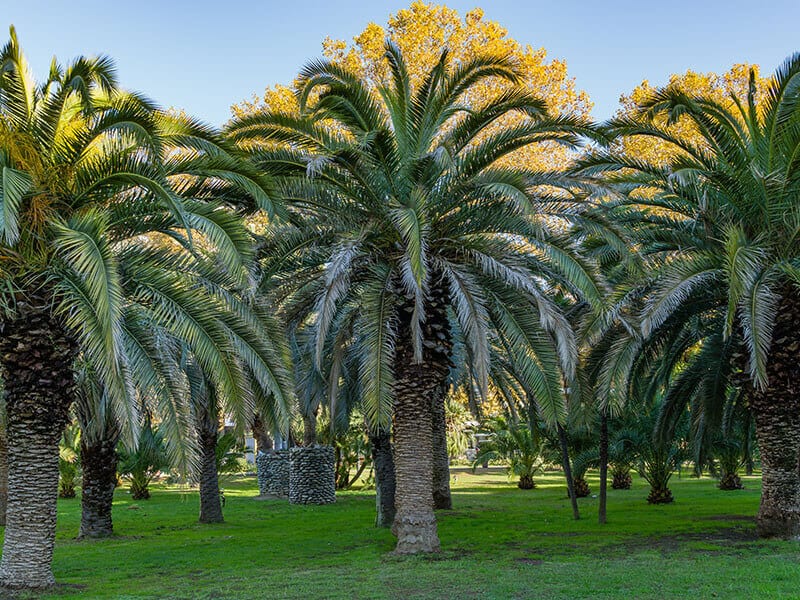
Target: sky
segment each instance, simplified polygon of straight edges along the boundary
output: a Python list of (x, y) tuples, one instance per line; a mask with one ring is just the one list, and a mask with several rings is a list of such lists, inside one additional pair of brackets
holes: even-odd
[[(180, 108), (210, 123), (221, 125), (230, 117), (230, 105), (263, 91), (265, 86), (291, 82), (303, 63), (321, 55), (321, 42), (326, 36), (351, 41), (370, 21), (385, 25), (389, 15), (411, 3), (390, 1), (286, 0), (281, 2), (226, 0), (163, 1), (141, 0), (70, 1), (0, 0), (0, 17), (16, 27), (20, 42), (36, 74), (44, 77), (54, 54), (64, 63), (76, 55), (108, 54), (115, 59), (122, 86), (145, 94), (163, 106)], [(547, 49), (548, 57), (565, 60), (578, 88), (586, 90), (594, 104), (594, 118), (608, 119), (618, 107), (619, 97), (646, 79), (655, 85), (666, 83), (670, 74), (689, 70), (724, 72), (737, 62), (761, 64), (763, 74), (773, 71), (788, 55), (799, 50), (800, 0), (750, 2), (709, 0), (658, 2), (618, 0), (572, 1), (450, 0), (444, 3), (462, 13), (480, 5), (487, 19), (499, 22), (521, 43)]]

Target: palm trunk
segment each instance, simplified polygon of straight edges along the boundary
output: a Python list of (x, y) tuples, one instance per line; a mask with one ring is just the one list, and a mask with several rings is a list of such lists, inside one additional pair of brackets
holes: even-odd
[(201, 457), (199, 488), (200, 488), (200, 509), (199, 522), (204, 523), (219, 523), (224, 521), (222, 510), (216, 458), (216, 451), (218, 432), (215, 423), (211, 423), (208, 427), (199, 432), (199, 441)]
[(259, 414), (255, 414), (252, 427), (253, 436), (256, 443), (255, 453), (262, 452), (268, 452), (274, 450), (274, 444), (272, 439), (268, 432), (265, 424)]
[(607, 482), (608, 460), (609, 443), (608, 428), (608, 416), (606, 410), (602, 410), (601, 415), (599, 448), (600, 462), (599, 471), (600, 469), (600, 488), (599, 497), (598, 520), (599, 524), (605, 524), (607, 521)]
[(762, 490), (760, 507), (757, 518), (757, 528), (760, 537), (777, 537), (789, 539), (800, 539), (800, 401), (796, 383), (800, 378), (800, 365), (797, 348), (800, 337), (800, 301), (794, 288), (785, 288), (778, 310), (767, 368), (768, 386), (767, 390), (751, 390), (750, 395), (750, 405), (754, 418), (762, 465)]
[(449, 455), (447, 445), (447, 432), (445, 402), (446, 389), (443, 385), (441, 390), (437, 390), (432, 400), (432, 428), (433, 450), (433, 495), (434, 509), (452, 510), (452, 501), (450, 485)]
[(753, 452), (751, 440), (752, 424), (752, 415), (750, 411), (747, 411), (745, 419), (743, 445), (743, 457), (745, 470), (745, 474), (749, 476), (753, 475), (754, 469), (754, 465)]
[(110, 432), (106, 439), (94, 441), (84, 437), (81, 441), (82, 491), (81, 499), (82, 509), (79, 538), (101, 538), (113, 535), (112, 509), (114, 493), (116, 486), (118, 456), (116, 450), (119, 435), (118, 430)]
[(426, 310), (427, 319), (423, 327), (424, 344), (421, 363), (415, 364), (410, 324), (413, 308), (409, 302), (399, 310), (399, 330), (395, 358), (395, 416), (394, 427), (396, 483), (396, 514), (392, 530), (398, 538), (395, 553), (406, 554), (438, 551), (440, 547), (433, 504), (433, 444), (432, 401), (445, 386), (450, 367), (451, 338), (446, 309), (446, 291), (438, 283), (431, 288)]
[(312, 446), (316, 444), (317, 440), (316, 425), (317, 427), (317, 411), (315, 410), (303, 415), (304, 430), (303, 445), (306, 446)]
[(59, 478), (58, 461), (59, 455), (58, 442), (68, 421), (68, 412), (74, 393), (73, 361), (76, 355), (76, 345), (59, 321), (51, 313), (49, 296), (40, 292), (18, 302), (14, 318), (4, 322), (0, 334), (0, 348), (6, 396), (8, 456), (8, 492), (5, 537), (0, 568), (0, 585), (9, 588), (45, 588), (55, 583), (52, 567), (56, 522), (56, 510)]
[(396, 487), (395, 470), (391, 438), (389, 430), (382, 430), (377, 433), (370, 435), (375, 476), (376, 490), (376, 514), (375, 527), (391, 527), (395, 517), (395, 497)]
[(6, 511), (8, 487), (8, 451), (6, 435), (4, 426), (0, 426), (0, 526), (6, 526)]
[(574, 519), (579, 521), (580, 517), (574, 485), (568, 449), (566, 433), (562, 425), (557, 422), (557, 429), (560, 443), (562, 458), (562, 465), (565, 475), (567, 481), (568, 493), (571, 503)]

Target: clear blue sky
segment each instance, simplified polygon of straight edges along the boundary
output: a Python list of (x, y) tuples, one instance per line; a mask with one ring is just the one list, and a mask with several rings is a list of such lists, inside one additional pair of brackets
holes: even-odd
[[(390, 1), (285, 0), (281, 2), (224, 0), (169, 1), (138, 0), (74, 1), (0, 0), (0, 16), (17, 27), (20, 41), (37, 75), (45, 74), (53, 53), (64, 61), (76, 55), (106, 53), (115, 58), (123, 86), (145, 93), (162, 105), (180, 107), (209, 122), (220, 124), (228, 119), (230, 105), (263, 90), (269, 84), (290, 82), (302, 63), (321, 54), (321, 41), (327, 36), (350, 41), (370, 20), (385, 25), (388, 15), (411, 3)], [(472, 1), (450, 0), (445, 4), (462, 12), (481, 5), (488, 19), (498, 21), (520, 42), (546, 48), (550, 57), (564, 59), (579, 88), (585, 89), (595, 104), (594, 116), (600, 120), (609, 117), (617, 107), (619, 96), (647, 78), (654, 84), (665, 82), (670, 73), (688, 70), (723, 71), (736, 62), (758, 63), (769, 73), (788, 55), (800, 49), (800, 0), (750, 2), (710, 0), (658, 2), (620, 0)]]

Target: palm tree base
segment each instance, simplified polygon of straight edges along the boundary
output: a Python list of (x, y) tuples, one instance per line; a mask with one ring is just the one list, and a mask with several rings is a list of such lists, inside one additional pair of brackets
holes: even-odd
[(530, 490), (535, 488), (536, 486), (532, 476), (528, 475), (521, 476), (517, 485), (521, 489)]
[(647, 502), (650, 504), (667, 504), (673, 502), (674, 500), (671, 490), (668, 488), (651, 488), (650, 492), (647, 498)]
[(59, 498), (64, 499), (74, 499), (76, 496), (76, 491), (74, 485), (70, 485), (68, 486), (62, 486), (59, 490)]
[(130, 493), (132, 499), (137, 500), (148, 500), (151, 496), (148, 487), (145, 486), (143, 487), (135, 485), (131, 485)]
[(84, 438), (81, 443), (81, 462), (83, 473), (81, 496), (82, 504), (82, 511), (79, 538), (97, 538), (110, 537), (113, 533), (112, 509), (114, 492), (117, 482), (117, 467), (118, 461), (116, 452), (117, 434), (103, 440), (93, 443)]
[(612, 480), (612, 488), (616, 490), (630, 490), (632, 486), (632, 477), (630, 472), (626, 472), (622, 473), (618, 472), (614, 472)]
[(391, 530), (397, 536), (397, 544), (393, 554), (401, 555), (438, 552), (440, 548), (440, 543), (437, 532), (436, 518), (432, 511), (419, 512), (397, 513)]
[(759, 513), (756, 520), (758, 536), (762, 538), (774, 538), (800, 541), (800, 509), (795, 508), (794, 510), (782, 510), (773, 512), (769, 512), (762, 509)]
[(201, 461), (199, 486), (200, 504), (199, 523), (219, 523), (224, 522), (219, 481), (216, 452), (218, 437), (216, 418), (198, 431), (201, 453)]
[(744, 487), (739, 476), (735, 473), (726, 473), (720, 480), (718, 487), (721, 490), (727, 491), (738, 490), (745, 488)]
[(395, 516), (395, 504), (396, 482), (394, 461), (391, 443), (391, 435), (386, 429), (370, 435), (375, 476), (376, 494), (376, 516), (375, 527), (388, 528), (392, 526)]
[(582, 477), (574, 478), (573, 488), (575, 494), (577, 498), (582, 498), (590, 496), (591, 491), (586, 480)]

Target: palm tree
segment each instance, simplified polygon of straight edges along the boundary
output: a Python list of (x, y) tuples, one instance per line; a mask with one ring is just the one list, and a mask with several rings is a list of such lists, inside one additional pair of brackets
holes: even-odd
[(534, 476), (543, 471), (544, 463), (542, 440), (538, 427), (529, 424), (510, 421), (504, 418), (499, 418), (490, 423), (491, 437), (486, 441), (481, 443), (473, 463), (473, 472), (477, 465), (490, 460), (501, 460), (507, 463), (509, 477), (513, 475), (520, 477), (517, 484), (520, 489), (535, 489)]
[[(772, 75), (762, 102), (757, 102), (755, 73), (745, 98), (733, 95), (727, 104), (665, 88), (640, 105), (638, 114), (609, 122), (609, 130), (619, 136), (643, 136), (663, 140), (677, 150), (665, 166), (653, 166), (614, 150), (599, 152), (583, 164), (583, 173), (604, 173), (624, 191), (624, 198), (611, 204), (614, 214), (632, 224), (636, 243), (644, 250), (652, 270), (631, 296), (641, 297), (641, 336), (633, 335), (618, 356), (618, 373), (630, 372), (636, 356), (658, 347), (667, 349), (666, 365), (678, 365), (683, 347), (695, 355), (675, 382), (674, 391), (689, 396), (713, 395), (721, 405), (729, 386), (741, 384), (754, 418), (763, 467), (761, 504), (757, 518), (759, 535), (794, 538), (800, 535), (800, 473), (797, 468), (800, 449), (800, 400), (793, 387), (800, 371), (797, 355), (800, 326), (800, 234), (797, 199), (800, 188), (800, 171), (796, 158), (800, 150), (800, 55), (792, 56)], [(684, 119), (700, 134), (698, 144), (675, 136), (669, 125), (678, 119)], [(676, 373), (670, 368), (662, 369), (660, 381)]]
[(33, 80), (12, 27), (10, 40), (0, 51), (0, 159), (2, 199), (0, 226), (0, 308), (0, 352), (6, 398), (9, 472), (7, 521), (0, 573), (0, 586), (40, 588), (54, 583), (52, 568), (58, 476), (58, 444), (75, 394), (74, 361), (80, 355), (94, 366), (115, 411), (122, 415), (136, 408), (130, 393), (143, 359), (128, 336), (128, 324), (154, 320), (181, 337), (190, 339), (194, 350), (217, 375), (220, 388), (245, 399), (236, 376), (239, 364), (213, 344), (223, 333), (208, 314), (211, 310), (188, 285), (180, 270), (190, 270), (201, 248), (211, 248), (232, 277), (245, 278), (244, 267), (252, 252), (246, 230), (235, 213), (213, 202), (233, 192), (249, 195), (249, 203), (269, 207), (268, 184), (212, 130), (181, 115), (166, 115), (141, 96), (119, 90), (109, 58), (78, 58), (65, 67), (54, 61), (47, 80), (39, 85)]
[(94, 538), (107, 537), (113, 535), (112, 507), (114, 492), (117, 486), (117, 476), (118, 458), (117, 448), (122, 432), (122, 427), (109, 402), (109, 396), (105, 394), (101, 384), (92, 374), (90, 367), (84, 366), (79, 372), (77, 379), (77, 396), (74, 408), (77, 423), (81, 431), (80, 459), (83, 474), (81, 488), (81, 520), (78, 538)]
[[(353, 337), (360, 358), (359, 381), (367, 418), (374, 428), (386, 428), (394, 409), (397, 554), (439, 550), (432, 491), (433, 407), (442, 404), (452, 358), (453, 335), (463, 336), (480, 390), (486, 391), (493, 336), (500, 337), (516, 356), (521, 377), (536, 396), (548, 422), (563, 417), (562, 374), (572, 372), (576, 354), (571, 330), (552, 294), (554, 285), (572, 295), (599, 301), (601, 295), (589, 266), (577, 258), (563, 226), (580, 217), (580, 206), (569, 193), (552, 191), (575, 183), (557, 173), (533, 171), (513, 164), (513, 151), (541, 141), (576, 146), (580, 133), (594, 133), (580, 117), (549, 116), (542, 101), (515, 85), (517, 74), (509, 59), (486, 55), (453, 66), (446, 51), (417, 88), (412, 89), (405, 60), (398, 48), (388, 41), (385, 56), (391, 70), (388, 82), (370, 82), (344, 67), (327, 61), (312, 62), (302, 70), (299, 81), (300, 115), (262, 113), (243, 117), (230, 126), (231, 139), (251, 149), (258, 164), (278, 180), (283, 196), (294, 203), (298, 225), (276, 232), (264, 269), (272, 274), (288, 320), (309, 321), (315, 330), (315, 362), (338, 361), (337, 354), (326, 355), (325, 350)], [(506, 90), (478, 107), (465, 104), (464, 96), (489, 77), (506, 82)], [(491, 127), (513, 113), (526, 117), (518, 126), (493, 131)]]
[(146, 414), (134, 448), (129, 449), (121, 448), (118, 466), (118, 471), (121, 477), (129, 480), (130, 484), (129, 491), (133, 500), (146, 500), (151, 497), (149, 485), (160, 472), (172, 466), (168, 455), (163, 433), (153, 426), (151, 414)]

